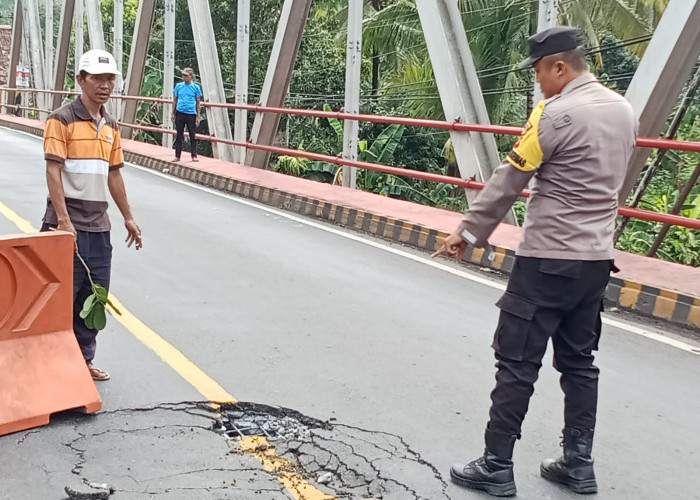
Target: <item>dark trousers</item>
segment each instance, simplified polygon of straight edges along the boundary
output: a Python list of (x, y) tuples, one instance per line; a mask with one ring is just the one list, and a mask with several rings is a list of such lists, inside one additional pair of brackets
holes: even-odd
[(554, 367), (561, 373), (560, 384), (564, 394), (564, 414), (565, 426), (581, 429), (594, 429), (596, 421), (599, 370), (594, 364), (593, 350), (597, 350), (601, 329), (600, 315), (603, 296), (613, 265), (612, 261), (580, 261), (516, 257), (513, 270), (505, 293), (497, 304), (501, 311), (493, 345), (497, 362), (496, 385), (491, 394), (492, 403), (488, 428), (495, 432), (512, 435), (519, 435), (548, 342), (551, 337), (554, 351)]
[(188, 114), (177, 111), (175, 120), (177, 135), (174, 144), (176, 158), (180, 158), (184, 139), (184, 132), (185, 126), (187, 126), (190, 142), (190, 150), (193, 158), (197, 156), (196, 151), (196, 140), (195, 136), (196, 130), (196, 114)]
[[(100, 285), (109, 290), (111, 271), (112, 250), (109, 232), (93, 232), (77, 231), (77, 237), (78, 251), (85, 261), (89, 269), (93, 282)], [(95, 356), (98, 330), (87, 328), (84, 319), (78, 316), (87, 297), (93, 293), (87, 271), (76, 255), (74, 259), (73, 282), (73, 329), (84, 358), (87, 362), (92, 362)], [(41, 230), (47, 231), (56, 225), (44, 224)]]

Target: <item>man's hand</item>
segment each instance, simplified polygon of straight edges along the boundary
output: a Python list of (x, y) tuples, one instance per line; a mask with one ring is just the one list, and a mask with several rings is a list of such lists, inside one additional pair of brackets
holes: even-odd
[(126, 239), (127, 247), (131, 247), (131, 245), (135, 243), (136, 250), (142, 249), (142, 240), (141, 231), (139, 227), (133, 219), (125, 220), (125, 226), (127, 230), (128, 234)]
[(73, 224), (69, 218), (67, 219), (63, 219), (59, 220), (57, 226), (54, 230), (60, 231), (70, 232), (73, 236), (74, 248), (74, 252), (77, 252), (77, 232), (75, 229)]
[(198, 128), (201, 122), (201, 117), (198, 115), (197, 114), (195, 121), (196, 128), (197, 126)]
[(467, 244), (458, 233), (453, 233), (440, 242), (436, 252), (432, 254), (432, 258), (442, 255), (454, 256), (459, 263), (462, 259), (463, 255), (466, 248)]
[(176, 121), (176, 116), (177, 115), (173, 114), (171, 116), (171, 121), (174, 122)]

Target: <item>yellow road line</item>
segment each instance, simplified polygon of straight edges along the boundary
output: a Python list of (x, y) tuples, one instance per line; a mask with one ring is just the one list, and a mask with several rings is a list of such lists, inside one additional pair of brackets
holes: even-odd
[(29, 221), (19, 216), (18, 214), (1, 202), (0, 203), (0, 213), (12, 222), (23, 232), (29, 234), (39, 232), (32, 225)]
[(335, 500), (335, 497), (327, 495), (310, 484), (302, 477), (297, 473), (295, 467), (287, 460), (279, 456), (264, 436), (248, 436), (240, 438), (239, 442), (243, 450), (258, 459), (262, 464), (264, 469), (269, 472), (276, 475), (280, 483), (282, 483), (295, 500)]
[[(202, 395), (213, 403), (237, 403), (236, 399), (181, 352), (132, 314), (113, 294), (108, 297), (123, 314), (112, 316), (140, 341), (154, 352), (167, 364)], [(242, 448), (260, 460), (265, 470), (274, 474), (295, 500), (334, 500), (337, 498), (327, 495), (309, 483), (300, 475), (289, 461), (279, 456), (275, 450), (264, 437), (247, 437), (239, 439)], [(0, 213), (12, 222), (24, 233), (35, 233), (39, 231), (30, 223), (0, 201)]]
[(216, 403), (237, 403), (236, 399), (181, 352), (146, 325), (128, 310), (124, 306), (115, 296), (110, 293), (110, 299), (121, 312), (121, 316), (113, 313), (113, 317), (135, 336), (141, 342), (155, 352), (158, 356), (201, 394), (210, 401)]

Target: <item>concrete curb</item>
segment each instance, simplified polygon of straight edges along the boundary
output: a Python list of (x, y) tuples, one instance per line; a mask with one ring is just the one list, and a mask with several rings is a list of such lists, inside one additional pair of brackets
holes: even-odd
[[(215, 189), (247, 198), (271, 206), (334, 223), (342, 226), (430, 252), (435, 252), (438, 239), (447, 236), (446, 232), (399, 219), (378, 215), (355, 208), (331, 203), (318, 199), (306, 197), (220, 175), (205, 172), (192, 167), (163, 160), (125, 150), (124, 155), (127, 161)], [(700, 331), (700, 298), (681, 294), (612, 276), (606, 291), (606, 304)], [(512, 270), (515, 254), (513, 250), (495, 246), (496, 256), (492, 263), (488, 260), (483, 249), (467, 247), (463, 261), (508, 273)], [(0, 116), (0, 124), (10, 128), (41, 136), (44, 129), (4, 120)]]

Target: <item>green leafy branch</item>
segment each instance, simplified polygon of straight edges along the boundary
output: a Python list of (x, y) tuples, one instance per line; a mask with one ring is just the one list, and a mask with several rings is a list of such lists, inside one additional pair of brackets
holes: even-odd
[(84, 320), (87, 327), (91, 329), (101, 330), (105, 328), (106, 324), (106, 305), (108, 304), (116, 314), (121, 315), (121, 313), (109, 299), (107, 290), (102, 285), (94, 283), (92, 279), (90, 270), (83, 258), (76, 252), (79, 259), (82, 264), (86, 269), (93, 293), (86, 298), (79, 316)]

